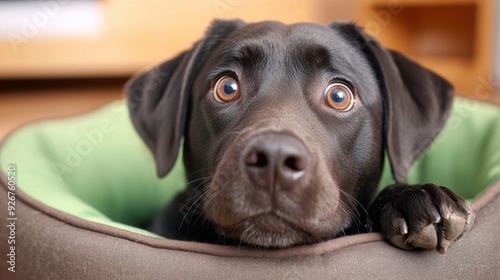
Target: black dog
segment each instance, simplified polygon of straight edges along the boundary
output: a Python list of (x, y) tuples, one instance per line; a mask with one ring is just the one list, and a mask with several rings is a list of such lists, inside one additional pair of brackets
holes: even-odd
[[(473, 222), (474, 215), (467, 203), (447, 188), (430, 184), (410, 186), (405, 183), (410, 165), (429, 145), (445, 123), (452, 101), (452, 86), (445, 80), (398, 53), (386, 49), (353, 24), (335, 23), (329, 26), (314, 24), (285, 25), (277, 22), (246, 24), (240, 21), (216, 21), (201, 40), (191, 49), (132, 80), (128, 86), (129, 107), (134, 125), (155, 156), (158, 176), (164, 176), (174, 164), (183, 138), (184, 142), (184, 161), (190, 183), (188, 190), (160, 215), (152, 227), (155, 231), (168, 237), (207, 242), (227, 243), (231, 240), (241, 243), (263, 247), (280, 247), (317, 242), (351, 233), (380, 230), (390, 242), (404, 249), (419, 247), (445, 252), (450, 244), (465, 234)], [(388, 187), (376, 198), (366, 213), (365, 209), (373, 199), (382, 171), (384, 153), (388, 154), (396, 184)]]

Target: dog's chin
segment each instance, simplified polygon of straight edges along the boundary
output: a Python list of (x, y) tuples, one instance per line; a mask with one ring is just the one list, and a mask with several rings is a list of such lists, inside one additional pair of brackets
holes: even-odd
[(224, 235), (240, 241), (246, 245), (255, 246), (266, 248), (280, 248), (289, 247), (294, 245), (310, 243), (320, 241), (312, 235), (308, 233), (289, 222), (273, 214), (262, 214), (244, 220), (233, 226), (220, 227), (219, 230)]

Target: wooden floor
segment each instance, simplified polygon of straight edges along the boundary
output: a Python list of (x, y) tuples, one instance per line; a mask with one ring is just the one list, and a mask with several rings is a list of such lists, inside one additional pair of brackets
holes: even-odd
[(14, 129), (26, 123), (41, 119), (74, 115), (92, 110), (112, 101), (123, 97), (122, 89), (126, 79), (121, 77), (121, 79), (91, 80), (62, 80), (32, 81), (0, 82), (0, 139)]

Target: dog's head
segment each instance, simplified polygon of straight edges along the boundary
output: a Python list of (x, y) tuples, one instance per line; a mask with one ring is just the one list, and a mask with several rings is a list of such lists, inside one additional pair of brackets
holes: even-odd
[(171, 169), (184, 136), (184, 158), (189, 181), (200, 181), (194, 185), (202, 197), (192, 200), (203, 205), (203, 218), (212, 222), (220, 233), (250, 244), (271, 247), (280, 247), (317, 241), (335, 236), (357, 221), (358, 204), (366, 205), (372, 198), (382, 170), (384, 151), (388, 154), (395, 180), (403, 183), (413, 161), (431, 142), (445, 122), (451, 103), (452, 87), (443, 79), (396, 52), (387, 50), (352, 24), (339, 23), (328, 26), (313, 24), (286, 25), (275, 22), (248, 24), (238, 21), (216, 21), (203, 38), (187, 51), (132, 80), (128, 86), (129, 105), (134, 125), (155, 156), (158, 175), (163, 176)]

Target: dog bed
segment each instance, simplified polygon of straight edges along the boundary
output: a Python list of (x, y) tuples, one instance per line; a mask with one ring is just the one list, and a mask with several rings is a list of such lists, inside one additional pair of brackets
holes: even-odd
[[(93, 112), (76, 117), (38, 122), (19, 129), (4, 139), (0, 147), (0, 191), (1, 246), (0, 279), (224, 279), (228, 278), (247, 279), (407, 279), (411, 278), (428, 279), (498, 279), (500, 275), (500, 244), (499, 232), (500, 218), (500, 108), (494, 105), (457, 98), (446, 126), (434, 143), (413, 166), (409, 178), (410, 183), (431, 182), (447, 186), (469, 201), (477, 214), (475, 223), (468, 235), (453, 245), (446, 255), (427, 250), (405, 251), (386, 243), (378, 233), (363, 234), (339, 238), (321, 243), (278, 250), (258, 250), (164, 239), (140, 228), (166, 203), (186, 185), (181, 159), (177, 161), (175, 168), (163, 179), (157, 178), (152, 156), (133, 128), (124, 101), (117, 101)], [(386, 186), (392, 182), (389, 168), (385, 168), (380, 187)], [(15, 208), (8, 209), (7, 200), (15, 202)], [(12, 181), (16, 181), (16, 188), (9, 191)], [(7, 240), (15, 240), (14, 244), (7, 245)]]

